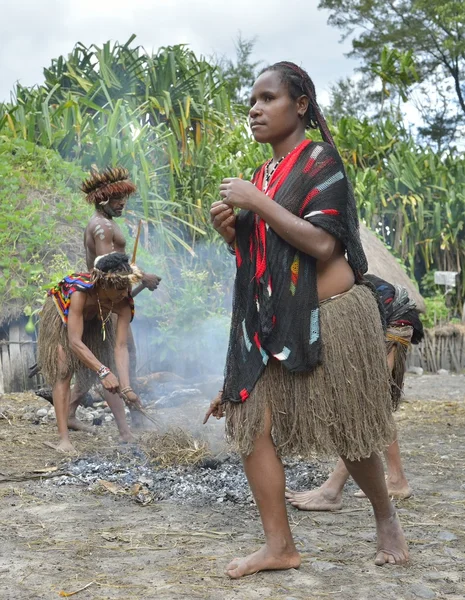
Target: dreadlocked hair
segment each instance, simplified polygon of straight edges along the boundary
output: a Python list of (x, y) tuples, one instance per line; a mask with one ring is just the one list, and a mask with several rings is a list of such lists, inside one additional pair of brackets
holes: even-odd
[(113, 252), (108, 254), (97, 257), (94, 262), (94, 267), (91, 272), (92, 278), (92, 283), (96, 284), (103, 288), (108, 288), (123, 289), (128, 288), (135, 284), (139, 283), (142, 279), (142, 273), (138, 267), (134, 264), (130, 264), (128, 255), (117, 252)]
[[(316, 93), (314, 83), (306, 71), (294, 63), (287, 61), (281, 61), (263, 69), (260, 74), (270, 71), (275, 71), (279, 73), (282, 82), (286, 85), (291, 98), (296, 99), (303, 95), (307, 96), (309, 103), (305, 116), (306, 128), (319, 129), (323, 140), (337, 150), (336, 146), (316, 99)], [(354, 193), (349, 180), (347, 178), (347, 219), (349, 228), (355, 233), (359, 242), (351, 251), (348, 257), (353, 267), (357, 283), (363, 282), (363, 275), (368, 269), (367, 260), (360, 241), (358, 217)]]
[(128, 196), (134, 193), (137, 188), (129, 179), (129, 171), (123, 167), (117, 167), (113, 168), (109, 167), (100, 172), (96, 170), (91, 170), (91, 176), (82, 183), (81, 189), (86, 195), (86, 201), (90, 204), (97, 206), (106, 204), (110, 200)]

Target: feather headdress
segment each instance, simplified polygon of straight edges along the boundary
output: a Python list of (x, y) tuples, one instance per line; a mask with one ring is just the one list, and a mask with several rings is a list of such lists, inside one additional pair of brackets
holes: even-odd
[(96, 170), (91, 170), (91, 176), (82, 183), (81, 189), (86, 195), (86, 200), (89, 204), (98, 205), (104, 205), (114, 198), (118, 198), (131, 195), (135, 192), (137, 188), (129, 178), (129, 171), (123, 167), (117, 167), (113, 168), (109, 167), (100, 172)]

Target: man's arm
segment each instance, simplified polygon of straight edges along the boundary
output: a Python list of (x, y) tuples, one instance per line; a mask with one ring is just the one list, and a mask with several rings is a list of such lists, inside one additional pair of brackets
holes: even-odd
[(86, 300), (86, 293), (76, 291), (72, 294), (68, 317), (67, 331), (70, 349), (87, 367), (96, 372), (103, 365), (82, 341), (82, 337), (84, 328), (84, 323), (83, 312)]
[(118, 316), (116, 328), (116, 335), (114, 353), (115, 361), (122, 390), (123, 389), (131, 386), (129, 374), (129, 362), (128, 341), (129, 329), (131, 318), (131, 310), (127, 300), (114, 308), (113, 312), (115, 312)]
[[(90, 369), (96, 372), (103, 366), (99, 360), (83, 342), (82, 338), (84, 327), (84, 320), (83, 313), (86, 300), (86, 293), (76, 291), (72, 294), (69, 308), (67, 330), (70, 350)], [(101, 381), (103, 386), (111, 392), (115, 392), (119, 389), (119, 384), (117, 379), (113, 373), (109, 372)]]

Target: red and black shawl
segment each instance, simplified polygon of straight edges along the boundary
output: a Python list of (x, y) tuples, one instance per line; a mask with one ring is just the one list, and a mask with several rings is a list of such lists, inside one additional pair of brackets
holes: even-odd
[[(230, 338), (225, 370), (223, 401), (244, 402), (249, 396), (271, 356), (280, 360), (290, 372), (309, 371), (321, 362), (321, 341), (315, 258), (297, 250), (279, 236), (254, 212), (241, 210), (237, 217), (235, 246), (237, 271), (235, 282)], [(332, 146), (323, 142), (316, 143), (306, 140), (290, 153), (280, 164), (273, 174), (266, 193), (270, 198), (294, 214), (326, 230), (342, 243), (347, 253), (347, 259), (359, 281), (367, 269), (366, 258), (360, 241), (355, 203), (349, 188), (344, 168), (340, 156)], [(261, 190), (263, 185), (265, 164), (255, 172), (252, 182)]]

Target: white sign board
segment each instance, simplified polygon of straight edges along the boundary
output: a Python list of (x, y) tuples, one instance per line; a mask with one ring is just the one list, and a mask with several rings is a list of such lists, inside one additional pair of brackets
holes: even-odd
[(456, 279), (459, 272), (445, 271), (436, 271), (434, 274), (434, 283), (439, 285), (443, 285), (447, 287), (456, 287)]

